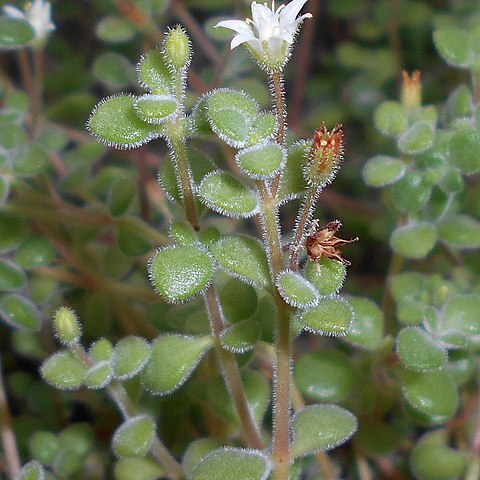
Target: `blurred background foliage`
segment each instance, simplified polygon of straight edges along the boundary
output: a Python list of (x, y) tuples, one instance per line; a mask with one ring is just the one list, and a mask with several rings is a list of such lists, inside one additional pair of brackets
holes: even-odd
[[(146, 264), (154, 248), (169, 242), (167, 234), (171, 220), (182, 216), (179, 207), (168, 203), (155, 178), (166, 153), (165, 146), (158, 140), (136, 150), (116, 151), (96, 143), (84, 129), (93, 106), (103, 97), (120, 92), (138, 93), (135, 62), (145, 52), (161, 44), (164, 28), (182, 23), (193, 40), (194, 54), (188, 80), (191, 93), (186, 104), (192, 106), (198, 96), (217, 86), (229, 86), (247, 91), (266, 109), (271, 100), (266, 79), (241, 48), (229, 51), (230, 32), (212, 29), (220, 19), (248, 17), (250, 2), (219, 0), (54, 0), (51, 5), (56, 28), (43, 49), (1, 51), (0, 90), (0, 314), (6, 322), (0, 325), (0, 353), (22, 460), (33, 458), (53, 464), (58, 478), (112, 478), (113, 472), (108, 442), (119, 421), (116, 410), (95, 391), (83, 390), (73, 393), (55, 392), (38, 377), (38, 366), (55, 348), (49, 320), (56, 308), (66, 303), (79, 312), (87, 345), (103, 336), (114, 342), (127, 334), (152, 338), (160, 332), (179, 331), (191, 334), (208, 332), (208, 321), (199, 301), (174, 307), (162, 303), (147, 281)], [(438, 55), (433, 42), (433, 31), (446, 26), (471, 27), (480, 22), (480, 6), (476, 0), (310, 0), (305, 8), (315, 16), (305, 24), (285, 73), (291, 137), (309, 138), (322, 121), (330, 128), (342, 122), (346, 137), (345, 158), (336, 182), (322, 193), (316, 217), (326, 221), (341, 217), (345, 239), (358, 235), (361, 241), (345, 249), (345, 255), (352, 263), (343, 292), (373, 299), (384, 306), (386, 337), (362, 352), (326, 338), (308, 336), (299, 340), (296, 351), (305, 353), (298, 364), (299, 388), (308, 392), (308, 373), (312, 368), (325, 372), (311, 398), (346, 405), (360, 417), (360, 430), (354, 441), (334, 455), (347, 466), (347, 478), (356, 478), (357, 467), (368, 461), (376, 478), (411, 478), (410, 451), (429, 423), (401, 404), (392, 336), (400, 330), (393, 305), (407, 295), (400, 286), (394, 299), (384, 292), (391, 265), (390, 233), (397, 221), (392, 208), (381, 206), (385, 195), (365, 185), (361, 176), (366, 161), (375, 154), (396, 155), (396, 143), (378, 133), (373, 113), (384, 100), (398, 100), (403, 71), (420, 70), (424, 105), (437, 105), (440, 128), (448, 125), (444, 101), (457, 86), (470, 83), (469, 71), (453, 69)], [(171, 397), (160, 399), (142, 396), (143, 410), (158, 413), (161, 435), (174, 454), (181, 456), (191, 439), (211, 432), (221, 440), (237, 429), (212, 356), (207, 358), (188, 385)], [(460, 413), (435, 437), (422, 440), (444, 448), (453, 434), (456, 447), (466, 441), (457, 428), (469, 419), (476, 398), (469, 383), (475, 370), (475, 359), (461, 349), (450, 358), (463, 386)], [(46, 431), (57, 433), (52, 444), (70, 435), (83, 447), (49, 458), (39, 446)], [(254, 360), (264, 375), (245, 373), (260, 410), (266, 408), (268, 390), (262, 387), (270, 372), (262, 367), (261, 356), (270, 354), (267, 349)], [(463, 212), (478, 218), (480, 209), (478, 177), (470, 177), (462, 194)], [(453, 267), (437, 250), (434, 256), (415, 262), (415, 269), (426, 274), (439, 273), (449, 277)], [(222, 300), (244, 289), (240, 296), (268, 303), (239, 282), (220, 276)], [(284, 228), (292, 228), (296, 210), (289, 204), (281, 210)], [(480, 260), (475, 252), (466, 256), (470, 276), (480, 273)], [(211, 215), (211, 223), (226, 233), (234, 227), (228, 220)], [(218, 165), (233, 157), (208, 146)], [(367, 302), (359, 306), (376, 321), (378, 308)], [(140, 394), (139, 382), (133, 378), (127, 385), (132, 395)], [(425, 277), (426, 290), (437, 292), (434, 277)], [(417, 444), (413, 461), (422, 466), (422, 450)], [(242, 222), (242, 232), (255, 231), (254, 223)], [(426, 474), (418, 478), (457, 478), (452, 476)], [(251, 361), (251, 352), (238, 357), (244, 365)], [(249, 318), (253, 312), (240, 312), (238, 320)], [(152, 465), (149, 479), (159, 475)], [(213, 375), (217, 384), (206, 386)]]

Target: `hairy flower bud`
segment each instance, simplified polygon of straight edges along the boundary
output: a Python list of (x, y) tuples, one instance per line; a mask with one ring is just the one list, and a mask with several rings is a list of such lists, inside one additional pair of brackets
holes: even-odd
[(314, 132), (314, 136), (307, 163), (304, 171), (306, 180), (310, 186), (320, 188), (332, 181), (333, 178), (343, 157), (343, 133), (342, 126), (338, 125), (329, 131), (323, 123), (320, 128)]

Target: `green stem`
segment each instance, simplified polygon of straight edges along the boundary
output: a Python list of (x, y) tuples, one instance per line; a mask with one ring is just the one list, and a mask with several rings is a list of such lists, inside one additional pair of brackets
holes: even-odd
[[(290, 420), (291, 398), (291, 362), (292, 340), (290, 332), (290, 321), (289, 308), (275, 289), (274, 297), (278, 307), (278, 319), (275, 343), (275, 354), (273, 388), (273, 440), (272, 455), (275, 461), (274, 471), (273, 475), (275, 480), (288, 480), (290, 465)], [(269, 263), (273, 285), (278, 274), (283, 268), (282, 252), (277, 207), (275, 203), (275, 199), (270, 196), (267, 188), (260, 180), (257, 184), (261, 198), (263, 235), (269, 258)]]
[(4, 467), (9, 478), (13, 480), (21, 469), (20, 459), (17, 447), (15, 436), (13, 431), (11, 415), (6, 394), (1, 367), (1, 361), (0, 364), (0, 437), (6, 466)]

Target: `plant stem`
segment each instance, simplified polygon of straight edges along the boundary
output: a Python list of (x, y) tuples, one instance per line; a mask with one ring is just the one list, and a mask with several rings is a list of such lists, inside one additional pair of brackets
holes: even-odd
[(20, 459), (12, 426), (11, 414), (9, 409), (7, 397), (3, 379), (3, 375), (0, 361), (0, 436), (6, 467), (6, 472), (9, 478), (13, 480), (21, 469)]
[[(276, 140), (278, 145), (283, 147), (285, 142), (286, 130), (287, 125), (286, 122), (287, 115), (284, 98), (283, 76), (281, 71), (274, 71), (271, 75), (271, 86), (274, 103), (274, 107), (278, 125), (277, 136)], [(276, 197), (280, 183), (281, 177), (281, 172), (275, 176), (272, 182), (271, 193), (272, 191), (272, 197)]]

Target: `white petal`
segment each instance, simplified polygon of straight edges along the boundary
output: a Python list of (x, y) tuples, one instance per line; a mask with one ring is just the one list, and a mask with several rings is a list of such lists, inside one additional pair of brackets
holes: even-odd
[(251, 29), (247, 23), (243, 21), (237, 20), (224, 20), (226, 21), (221, 21), (214, 26), (214, 28), (218, 28), (221, 27), (225, 28), (230, 29), (240, 34), (246, 34), (248, 33), (253, 34)]
[(13, 6), (9, 5), (4, 5), (3, 8), (4, 14), (9, 17), (14, 18), (25, 19), (25, 14), (19, 9)]

